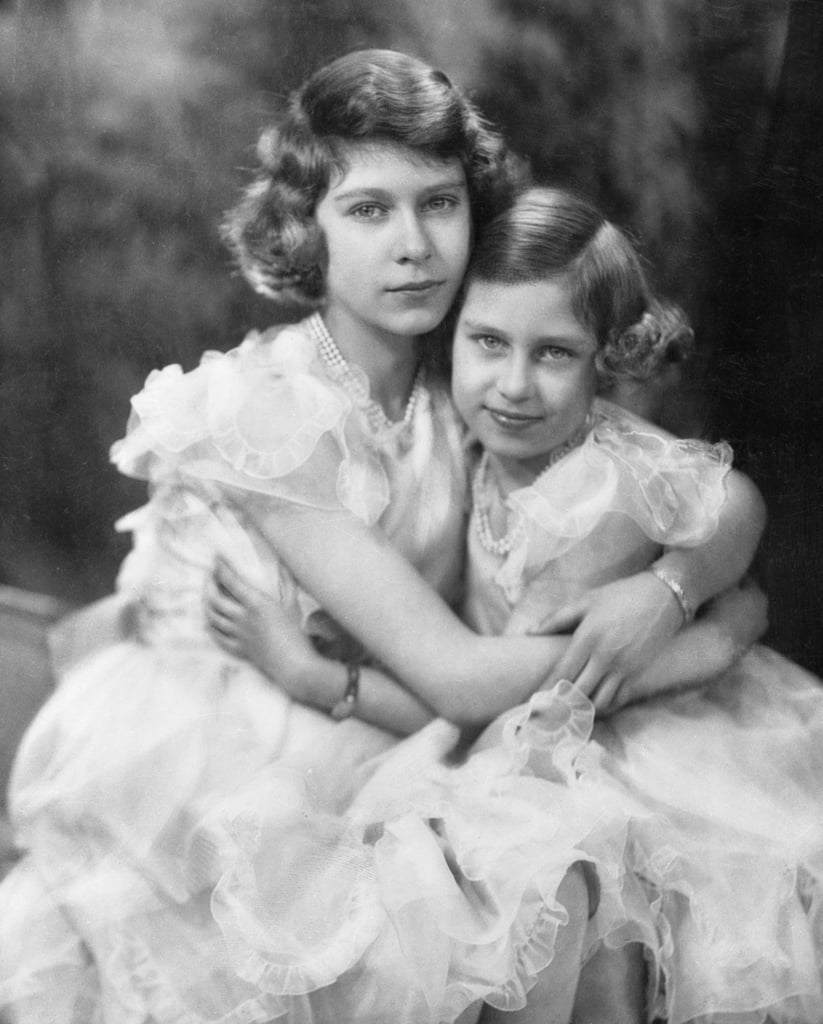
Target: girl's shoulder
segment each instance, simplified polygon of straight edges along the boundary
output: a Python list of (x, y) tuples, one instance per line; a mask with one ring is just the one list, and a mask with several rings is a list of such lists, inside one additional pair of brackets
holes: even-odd
[(711, 474), (719, 470), (723, 476), (730, 470), (733, 459), (732, 448), (724, 441), (715, 443), (695, 438), (681, 438), (632, 412), (604, 399), (596, 399), (592, 408), (592, 428), (586, 444), (590, 451), (597, 451), (616, 460), (623, 473), (636, 479), (646, 479), (651, 473), (669, 474), (680, 470), (696, 473), (702, 469)]
[[(238, 347), (226, 352), (205, 352), (198, 366), (186, 373), (178, 364), (151, 372), (143, 388), (132, 400), (126, 436), (112, 447), (111, 459), (122, 473), (151, 481), (174, 472), (216, 482), (244, 491), (296, 500), (309, 505), (332, 508), (346, 507), (374, 522), (387, 502), (387, 485), (380, 464), (358, 443), (351, 425), (353, 404), (343, 388), (329, 378), (318, 358), (317, 345), (304, 322), (250, 333)], [(361, 487), (350, 486), (353, 479), (363, 482)]]
[(511, 494), (510, 501), (538, 528), (563, 538), (565, 548), (594, 531), (607, 515), (617, 513), (631, 517), (652, 540), (669, 545), (697, 545), (714, 532), (725, 497), (725, 479), (732, 465), (732, 449), (724, 442), (713, 444), (699, 440), (678, 438), (631, 412), (599, 398), (593, 404), (591, 430), (582, 444), (536, 479), (531, 486)]

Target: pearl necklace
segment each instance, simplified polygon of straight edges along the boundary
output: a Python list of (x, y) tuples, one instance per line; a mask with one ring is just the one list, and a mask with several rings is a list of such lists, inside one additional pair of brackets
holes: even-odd
[(331, 373), (333, 378), (341, 383), (343, 387), (360, 407), (364, 409), (369, 425), (374, 432), (379, 433), (394, 429), (407, 427), (412, 421), (424, 389), (424, 371), (422, 366), (417, 370), (402, 420), (394, 421), (390, 420), (380, 404), (370, 397), (368, 386), (354, 371), (338, 348), (319, 313), (315, 313), (308, 320), (308, 326), (316, 342), (321, 359)]
[(489, 517), (488, 506), (483, 504), (483, 493), (488, 464), (488, 453), (484, 451), (479, 462), (472, 481), (473, 516), (477, 535), (483, 549), (492, 554), (502, 557), (508, 554), (525, 535), (525, 522), (521, 512), (517, 511), (512, 525), (502, 537), (494, 538)]
[[(484, 450), (476, 469), (472, 482), (473, 514), (476, 532), (481, 545), (488, 553), (503, 557), (510, 553), (525, 536), (526, 530), (525, 516), (518, 510), (514, 513), (513, 522), (502, 537), (495, 538), (491, 527), (488, 505), (483, 501), (485, 482), (488, 471), (488, 452)], [(592, 425), (592, 417), (589, 413), (582, 428), (572, 437), (552, 451), (547, 465), (534, 482), (584, 441)]]

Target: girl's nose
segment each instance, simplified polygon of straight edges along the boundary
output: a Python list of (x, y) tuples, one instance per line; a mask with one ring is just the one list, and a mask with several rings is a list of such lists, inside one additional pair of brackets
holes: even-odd
[(428, 259), (432, 253), (432, 242), (425, 225), (418, 214), (410, 212), (400, 218), (397, 246), (398, 260), (417, 262)]
[(497, 389), (500, 395), (506, 400), (513, 403), (522, 401), (530, 396), (532, 391), (532, 381), (528, 360), (513, 353), (501, 369), (497, 381)]

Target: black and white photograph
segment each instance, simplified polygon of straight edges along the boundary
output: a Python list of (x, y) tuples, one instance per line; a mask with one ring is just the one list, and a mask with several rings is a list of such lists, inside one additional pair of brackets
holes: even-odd
[(823, 1024), (823, 0), (0, 0), (0, 1024)]

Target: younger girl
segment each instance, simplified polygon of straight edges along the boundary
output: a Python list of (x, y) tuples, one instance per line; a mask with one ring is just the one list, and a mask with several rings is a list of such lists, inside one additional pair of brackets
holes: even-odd
[[(677, 440), (595, 395), (618, 376), (648, 376), (677, 349), (686, 328), (678, 311), (653, 301), (637, 258), (627, 238), (586, 203), (561, 191), (539, 188), (526, 193), (486, 230), (475, 253), (453, 344), (453, 399), (483, 452), (474, 475), (466, 613), (469, 623), (487, 633), (563, 628), (585, 611), (590, 590), (653, 563), (661, 544), (689, 545), (705, 535), (724, 500), (731, 455), (727, 446)], [(757, 647), (709, 689), (663, 694), (664, 682), (652, 669), (621, 685), (606, 679), (592, 698), (602, 715), (581, 771), (634, 813), (626, 864), (643, 883), (658, 945), (648, 948), (656, 967), (648, 1013), (675, 1024), (695, 1020), (819, 1022), (822, 1018), (823, 915), (823, 694), (819, 681), (771, 651)], [(679, 606), (685, 621), (694, 615), (694, 596), (655, 567), (661, 601)]]

